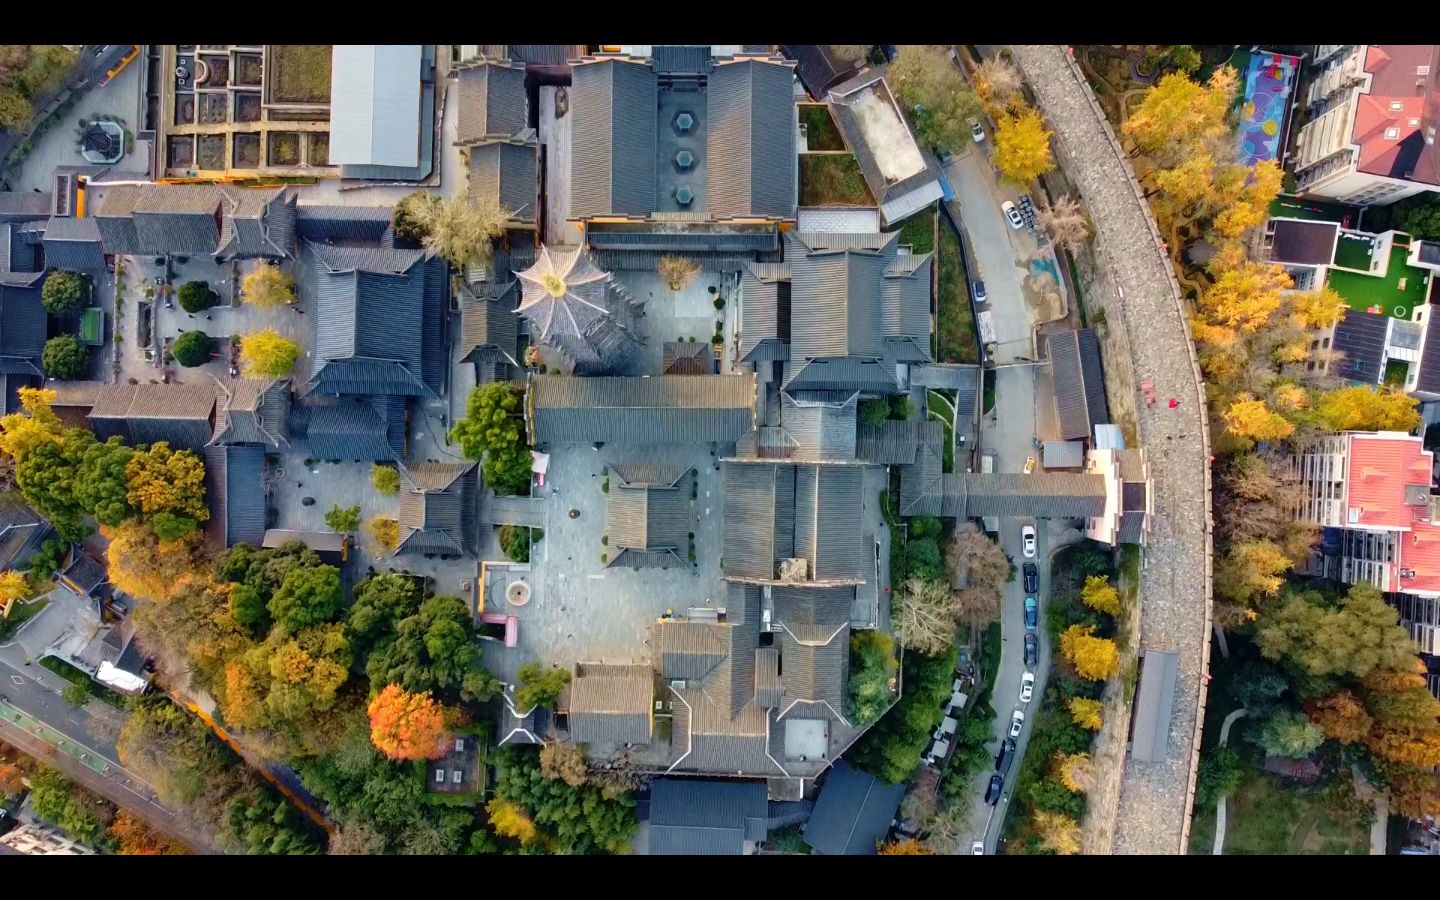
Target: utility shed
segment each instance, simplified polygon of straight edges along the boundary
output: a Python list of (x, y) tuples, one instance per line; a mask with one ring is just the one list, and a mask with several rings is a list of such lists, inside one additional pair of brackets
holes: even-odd
[(651, 785), (650, 850), (651, 855), (743, 855), (746, 841), (763, 841), (767, 835), (768, 805), (766, 784), (755, 782), (660, 778)]
[(804, 841), (818, 853), (826, 855), (875, 855), (877, 843), (885, 838), (889, 831), (905, 789), (903, 785), (887, 785), (870, 775), (853, 768), (841, 759), (827, 777), (812, 816), (804, 831)]
[(332, 165), (374, 165), (412, 167), (419, 164), (420, 84), (422, 47), (418, 45), (334, 45), (332, 60), (331, 134), (328, 161)]
[(1144, 649), (1141, 654), (1141, 670), (1132, 719), (1130, 753), (1132, 759), (1143, 762), (1159, 762), (1165, 758), (1177, 684), (1178, 654)]

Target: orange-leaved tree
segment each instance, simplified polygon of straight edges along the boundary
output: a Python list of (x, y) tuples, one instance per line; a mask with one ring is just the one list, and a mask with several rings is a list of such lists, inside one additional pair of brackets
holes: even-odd
[(444, 707), (425, 692), (412, 693), (391, 683), (372, 699), (368, 707), (372, 744), (389, 758), (403, 760), (434, 759), (444, 754), (445, 744), (449, 734)]
[(1103, 726), (1102, 713), (1103, 705), (1101, 701), (1082, 697), (1073, 697), (1068, 702), (1068, 708), (1073, 722), (1077, 725), (1088, 730), (1097, 731)]
[(917, 839), (908, 839), (899, 841), (892, 841), (882, 844), (877, 851), (878, 855), (937, 855)]
[(1089, 680), (1105, 680), (1115, 673), (1119, 665), (1118, 647), (1114, 641), (1093, 636), (1094, 626), (1077, 624), (1069, 627), (1061, 636), (1062, 652), (1075, 668), (1080, 677)]

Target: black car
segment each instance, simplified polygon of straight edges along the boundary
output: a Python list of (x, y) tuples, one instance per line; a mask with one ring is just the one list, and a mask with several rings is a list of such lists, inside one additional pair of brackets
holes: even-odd
[(1001, 796), (1003, 787), (1004, 779), (1002, 775), (997, 774), (992, 776), (987, 789), (984, 800), (985, 804), (989, 806), (995, 806), (998, 802)]
[(1006, 738), (1002, 744), (1001, 750), (996, 759), (996, 771), (1002, 779), (1007, 776), (1010, 768), (1013, 763), (1016, 751), (1016, 743), (1014, 739)]
[(1023, 566), (1023, 573), (1024, 589), (1027, 594), (1033, 595), (1038, 593), (1038, 567), (1033, 563), (1025, 563)]
[(1032, 632), (1025, 634), (1024, 641), (1024, 661), (1026, 666), (1032, 667), (1037, 665), (1038, 661), (1038, 638), (1036, 634)]

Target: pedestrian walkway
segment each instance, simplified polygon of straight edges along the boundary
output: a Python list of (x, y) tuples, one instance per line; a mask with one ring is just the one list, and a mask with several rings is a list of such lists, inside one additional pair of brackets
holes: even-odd
[[(1222, 795), (1218, 800), (1217, 807), (1215, 834), (1212, 851), (1212, 855), (1222, 855), (1227, 823), (1227, 797)], [(1219, 746), (1224, 748), (1227, 744), (1230, 730), (1234, 722), (1247, 714), (1247, 710), (1243, 707), (1231, 712), (1223, 721), (1219, 739)]]
[(7, 702), (0, 702), (0, 718), (22, 729), (34, 737), (68, 755), (97, 773), (103, 775), (111, 773), (116, 767), (95, 752), (81, 745), (40, 721), (16, 708)]

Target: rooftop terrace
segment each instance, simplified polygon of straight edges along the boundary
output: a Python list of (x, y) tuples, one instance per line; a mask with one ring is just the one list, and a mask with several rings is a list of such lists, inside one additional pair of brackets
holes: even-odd
[[(1408, 244), (1397, 240), (1391, 248), (1389, 261), (1383, 275), (1369, 275), (1333, 269), (1328, 272), (1327, 282), (1346, 302), (1351, 309), (1385, 315), (1408, 321), (1412, 319), (1415, 308), (1426, 302), (1430, 289), (1430, 271), (1408, 265)], [(1361, 243), (1343, 237), (1336, 253), (1336, 265), (1349, 265), (1344, 261), (1345, 245)]]

